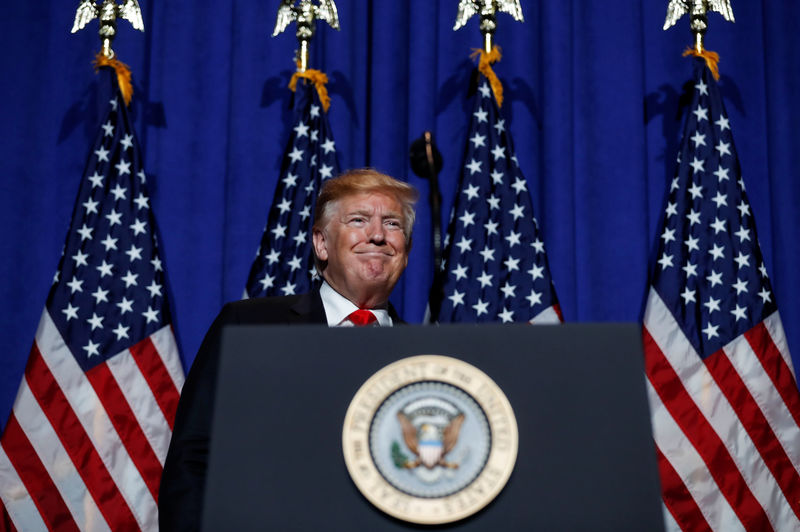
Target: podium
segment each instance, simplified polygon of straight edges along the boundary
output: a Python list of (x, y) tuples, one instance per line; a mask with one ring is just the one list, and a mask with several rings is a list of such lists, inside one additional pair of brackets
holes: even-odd
[[(255, 326), (229, 327), (224, 333), (213, 426), (203, 521), (205, 530), (413, 530), (426, 529), (485, 530), (664, 530), (657, 466), (645, 386), (640, 330), (637, 324), (564, 324), (552, 326), (486, 325), (402, 326), (391, 328), (351, 328)], [(464, 520), (436, 526), (418, 525), (396, 519), (375, 508), (359, 491), (347, 471), (342, 450), (343, 421), (350, 402), (363, 383), (382, 368), (404, 357), (429, 354), (451, 356), (481, 369), (502, 389), (514, 410), (520, 439), (515, 468), (506, 486), (488, 506)]]

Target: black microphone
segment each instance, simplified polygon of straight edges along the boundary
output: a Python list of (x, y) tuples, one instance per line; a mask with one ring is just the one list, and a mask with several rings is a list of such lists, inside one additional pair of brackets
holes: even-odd
[(438, 180), (438, 175), (443, 166), (443, 158), (433, 141), (433, 134), (429, 131), (425, 131), (421, 137), (412, 142), (409, 155), (412, 169), (416, 175), (430, 182), (430, 191), (429, 195), (432, 221), (431, 225), (434, 261), (434, 274), (429, 296), (431, 320), (436, 321), (441, 302), (443, 285), (441, 281), (442, 247), (441, 210), (441, 195)]

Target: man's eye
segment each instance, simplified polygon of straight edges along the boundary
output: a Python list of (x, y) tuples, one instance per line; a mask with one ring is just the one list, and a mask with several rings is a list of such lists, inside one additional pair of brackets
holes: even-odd
[(388, 225), (391, 227), (395, 228), (399, 228), (402, 226), (401, 225), (400, 221), (396, 220), (387, 220), (386, 223)]

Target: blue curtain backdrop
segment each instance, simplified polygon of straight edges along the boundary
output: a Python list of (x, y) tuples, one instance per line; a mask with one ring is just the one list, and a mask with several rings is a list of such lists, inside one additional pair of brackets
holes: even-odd
[[(505, 56), (495, 69), (505, 86), (505, 112), (522, 170), (529, 182), (566, 321), (637, 321), (647, 292), (648, 266), (668, 184), (673, 175), (682, 120), (678, 113), (684, 83), (691, 78), (692, 60), (680, 56), (692, 39), (686, 17), (667, 33), (662, 31), (667, 1), (579, 1), (523, 0), (524, 25), (501, 13), (496, 40)], [(132, 107), (160, 233), (175, 327), (187, 369), (205, 332), (222, 304), (240, 297), (267, 215), (290, 125), (289, 77), (293, 71), (294, 26), (277, 38), (271, 38), (279, 0), (140, 2), (147, 32), (141, 35), (121, 20), (114, 50), (132, 69), (135, 91)], [(2, 343), (0, 354), (0, 423), (6, 422), (60, 254), (85, 161), (98, 124), (97, 82), (89, 63), (99, 48), (96, 20), (75, 36), (69, 34), (78, 2), (9, 2), (0, 19), (1, 184), (0, 205), (0, 292)], [(410, 323), (423, 318), (432, 267), (427, 183), (412, 174), (407, 157), (409, 142), (431, 128), (446, 160), (441, 179), (445, 217), (452, 203), (466, 139), (471, 48), (481, 45), (477, 16), (458, 32), (452, 32), (458, 0), (363, 1), (337, 0), (342, 31), (320, 26), (312, 46), (311, 64), (330, 76), (331, 122), (342, 167), (373, 166), (419, 187), (422, 196), (410, 264), (392, 300)], [(735, 25), (712, 12), (706, 45), (721, 54), (721, 83), (763, 249), (795, 361), (800, 368), (800, 244), (797, 234), (800, 193), (800, 102), (800, 39), (796, 30), (800, 3), (754, 0), (734, 3)]]

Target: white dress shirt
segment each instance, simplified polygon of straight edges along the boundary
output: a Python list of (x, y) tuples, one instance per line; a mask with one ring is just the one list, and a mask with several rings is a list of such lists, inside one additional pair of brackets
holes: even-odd
[[(355, 325), (346, 318), (359, 307), (333, 289), (325, 280), (320, 287), (320, 293), (328, 324), (331, 327), (343, 326), (344, 327), (353, 326)], [(368, 309), (375, 315), (379, 326), (391, 327), (393, 323), (387, 308)]]

